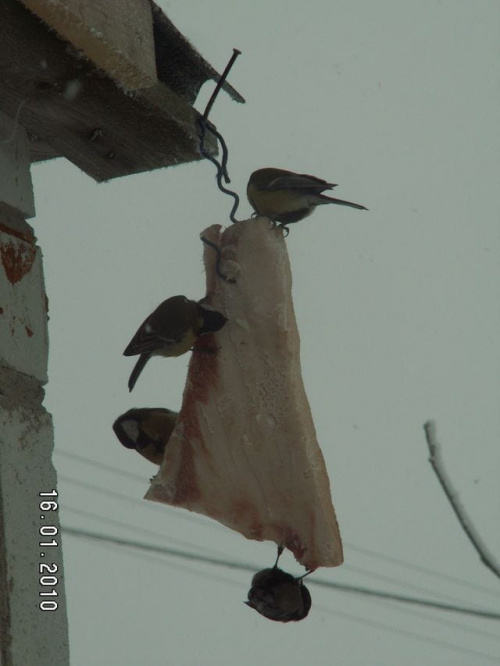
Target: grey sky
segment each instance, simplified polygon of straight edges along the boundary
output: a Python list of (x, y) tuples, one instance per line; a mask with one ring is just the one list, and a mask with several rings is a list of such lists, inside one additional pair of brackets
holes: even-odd
[[(331, 481), (333, 499), (345, 545), (345, 565), (319, 571), (317, 577), (500, 610), (500, 582), (483, 567), (456, 522), (428, 465), (422, 423), (435, 418), (448, 470), (479, 531), (493, 552), (500, 553), (498, 473), (500, 469), (499, 356), (500, 322), (498, 200), (500, 94), (498, 84), (500, 6), (497, 2), (360, 0), (231, 3), (227, 0), (176, 0), (159, 4), (208, 61), (221, 71), (235, 46), (242, 51), (229, 80), (248, 101), (244, 107), (221, 95), (211, 117), (229, 144), (231, 182), (243, 197), (248, 176), (257, 167), (276, 166), (309, 173), (339, 183), (335, 196), (367, 205), (369, 213), (327, 205), (293, 228), (287, 240), (294, 280), (294, 301), (301, 337), (304, 380)], [(227, 224), (231, 202), (216, 190), (213, 165), (201, 162), (98, 185), (63, 160), (34, 167), (37, 216), (33, 224), (43, 250), (50, 309), (50, 375), (46, 403), (54, 418), (57, 448), (144, 477), (141, 483), (57, 454), (63, 524), (175, 547), (184, 539), (194, 553), (209, 549), (227, 558), (254, 563), (257, 570), (273, 563), (274, 545), (251, 542), (207, 519), (145, 501), (129, 502), (74, 484), (69, 477), (141, 500), (155, 467), (120, 446), (110, 429), (114, 418), (132, 406), (180, 407), (188, 356), (149, 363), (131, 396), (126, 384), (133, 362), (121, 353), (142, 320), (166, 297), (180, 293), (199, 299), (204, 289), (199, 232), (212, 223)], [(385, 666), (473, 666), (500, 662), (499, 623), (395, 605), (310, 586), (314, 604), (309, 618), (290, 627), (269, 622), (243, 605), (251, 576), (67, 537), (63, 538), (73, 666), (158, 664), (299, 666), (327, 664)], [(357, 550), (366, 549), (491, 589), (491, 593), (404, 568)], [(72, 512), (72, 507), (127, 524), (127, 529)], [(283, 557), (284, 569), (300, 573), (291, 556)], [(213, 88), (204, 88), (197, 108), (202, 108)], [(244, 199), (238, 216), (251, 214)]]

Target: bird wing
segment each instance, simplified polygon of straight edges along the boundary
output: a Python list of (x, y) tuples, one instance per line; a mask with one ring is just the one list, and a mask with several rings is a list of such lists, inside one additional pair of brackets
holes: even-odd
[(266, 187), (261, 189), (268, 191), (272, 191), (286, 189), (302, 190), (308, 192), (321, 192), (328, 189), (333, 189), (336, 185), (316, 177), (305, 174), (299, 174), (291, 173), (289, 174), (279, 176), (268, 183)]
[(140, 329), (131, 341), (124, 352), (124, 356), (131, 356), (141, 354), (154, 353), (160, 348), (173, 346), (179, 343), (182, 338), (176, 337), (170, 337), (158, 334), (158, 332), (147, 333), (143, 329)]
[(202, 317), (198, 310), (199, 306), (194, 301), (188, 304), (186, 299), (177, 307), (168, 301), (161, 304), (142, 324), (124, 351), (125, 356), (149, 353), (157, 353), (159, 349), (165, 349), (176, 346), (189, 336), (190, 340), (202, 325)]
[(132, 339), (123, 354), (129, 356), (156, 352), (159, 348), (163, 348), (176, 345), (182, 340), (189, 326), (187, 325), (179, 327), (178, 322), (175, 331), (169, 331), (164, 322), (161, 331), (154, 326), (154, 322), (148, 321), (141, 326)]

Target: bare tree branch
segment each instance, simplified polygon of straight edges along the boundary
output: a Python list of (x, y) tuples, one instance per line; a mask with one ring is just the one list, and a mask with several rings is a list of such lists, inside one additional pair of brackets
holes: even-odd
[(462, 528), (479, 555), (480, 558), (484, 565), (490, 569), (496, 576), (500, 578), (500, 565), (492, 554), (488, 552), (488, 549), (476, 531), (471, 520), (467, 514), (465, 509), (461, 504), (457, 494), (445, 472), (441, 456), (441, 449), (436, 438), (436, 428), (435, 423), (431, 421), (427, 421), (424, 425), (424, 430), (430, 455), (429, 461), (453, 509)]

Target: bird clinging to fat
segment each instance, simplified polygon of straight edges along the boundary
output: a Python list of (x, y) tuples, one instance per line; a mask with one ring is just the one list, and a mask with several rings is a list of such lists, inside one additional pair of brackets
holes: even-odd
[(123, 353), (126, 356), (141, 355), (133, 369), (129, 379), (128, 386), (131, 392), (146, 364), (152, 356), (157, 355), (168, 357), (180, 356), (191, 349), (200, 335), (220, 330), (227, 321), (225, 316), (203, 303), (190, 300), (182, 295), (169, 298), (162, 302), (146, 319), (141, 325)]
[(118, 417), (113, 424), (113, 430), (119, 441), (125, 448), (134, 449), (147, 460), (154, 464), (159, 466), (163, 460), (164, 452), (178, 419), (178, 413), (162, 407), (155, 408), (133, 408)]

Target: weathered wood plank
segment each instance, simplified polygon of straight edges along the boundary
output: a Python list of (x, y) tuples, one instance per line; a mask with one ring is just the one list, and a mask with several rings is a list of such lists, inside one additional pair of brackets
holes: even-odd
[(23, 4), (40, 18), (59, 35), (79, 49), (97, 66), (127, 89), (138, 89), (150, 86), (157, 82), (156, 72), (152, 14), (151, 7), (148, 0), (106, 0), (106, 2), (90, 0), (20, 0)]
[(99, 71), (80, 53), (52, 32), (16, 0), (3, 0), (0, 4), (0, 24), (3, 28), (0, 43), (0, 108), (26, 128), (32, 141), (47, 144), (57, 153), (66, 157), (93, 178), (99, 181), (200, 159), (196, 121), (199, 115), (184, 99), (161, 83), (144, 90), (128, 94), (111, 79)]

